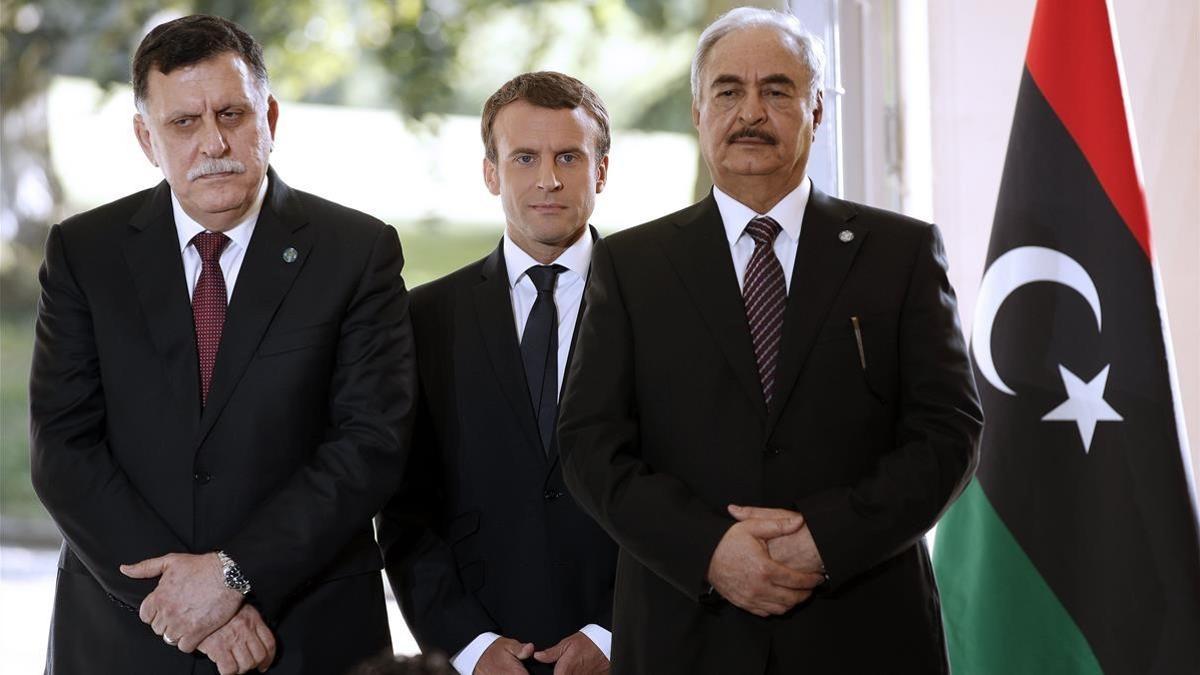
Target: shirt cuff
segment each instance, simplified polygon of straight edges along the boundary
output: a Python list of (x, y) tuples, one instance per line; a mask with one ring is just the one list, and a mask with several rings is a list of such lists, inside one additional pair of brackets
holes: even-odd
[(500, 637), (497, 633), (483, 632), (450, 659), (450, 663), (460, 675), (472, 675), (481, 656), (492, 643)]
[(610, 660), (611, 638), (611, 632), (600, 626), (595, 624), (588, 624), (579, 631), (587, 637), (602, 651), (606, 659)]

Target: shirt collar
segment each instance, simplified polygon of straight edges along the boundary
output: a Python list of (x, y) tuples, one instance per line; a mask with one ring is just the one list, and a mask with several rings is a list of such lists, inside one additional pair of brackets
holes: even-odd
[[(556, 259), (550, 264), (558, 264), (568, 269), (562, 275), (573, 274), (586, 279), (590, 266), (593, 238), (589, 226), (581, 236)], [(530, 267), (541, 264), (518, 246), (511, 238), (506, 228), (503, 238), (503, 250), (510, 288), (515, 287)]]
[(733, 246), (751, 220), (760, 215), (768, 216), (775, 220), (792, 240), (798, 241), (803, 218), (811, 192), (811, 181), (806, 175), (799, 185), (784, 197), (767, 214), (760, 214), (714, 186), (713, 195), (719, 209), (729, 244)]
[[(230, 246), (239, 246), (242, 250), (246, 250), (264, 202), (269, 180), (264, 177), (254, 202), (242, 220), (237, 223), (230, 229), (223, 232), (230, 240)], [(181, 252), (185, 250), (195, 236), (206, 229), (186, 213), (172, 189), (171, 195), (173, 214)]]

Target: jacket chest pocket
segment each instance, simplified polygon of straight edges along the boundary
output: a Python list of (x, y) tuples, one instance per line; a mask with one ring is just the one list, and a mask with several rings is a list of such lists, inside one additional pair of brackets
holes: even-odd
[(887, 312), (863, 315), (833, 314), (826, 322), (816, 340), (805, 364), (802, 376), (806, 406), (815, 412), (815, 420), (821, 424), (863, 421), (871, 417), (896, 398), (897, 349), (895, 316)]
[(273, 331), (266, 336), (260, 344), (257, 354), (259, 358), (278, 355), (299, 350), (325, 346), (334, 342), (337, 338), (339, 326), (337, 322), (333, 321), (316, 325), (282, 331)]

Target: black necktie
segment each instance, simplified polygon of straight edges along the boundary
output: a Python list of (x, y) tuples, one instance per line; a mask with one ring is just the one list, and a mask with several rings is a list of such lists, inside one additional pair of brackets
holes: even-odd
[(560, 265), (537, 265), (529, 268), (526, 273), (537, 289), (537, 296), (525, 325), (521, 342), (521, 352), (532, 404), (537, 418), (539, 431), (544, 451), (549, 453), (553, 437), (557, 411), (558, 371), (558, 323), (554, 292), (557, 276), (567, 269)]

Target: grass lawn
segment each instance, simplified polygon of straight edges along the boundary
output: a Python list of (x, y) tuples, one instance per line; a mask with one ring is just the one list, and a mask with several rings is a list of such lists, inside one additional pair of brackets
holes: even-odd
[[(27, 385), (32, 347), (34, 317), (30, 316), (9, 316), (0, 321), (0, 512), (7, 516), (31, 518), (47, 517), (33, 491), (29, 477), (28, 448), (28, 408)], [(417, 227), (400, 227), (399, 231), (406, 261), (404, 277), (410, 288), (434, 279), (482, 257), (495, 247), (500, 237), (501, 225), (490, 231), (481, 229), (464, 232), (447, 232)]]

